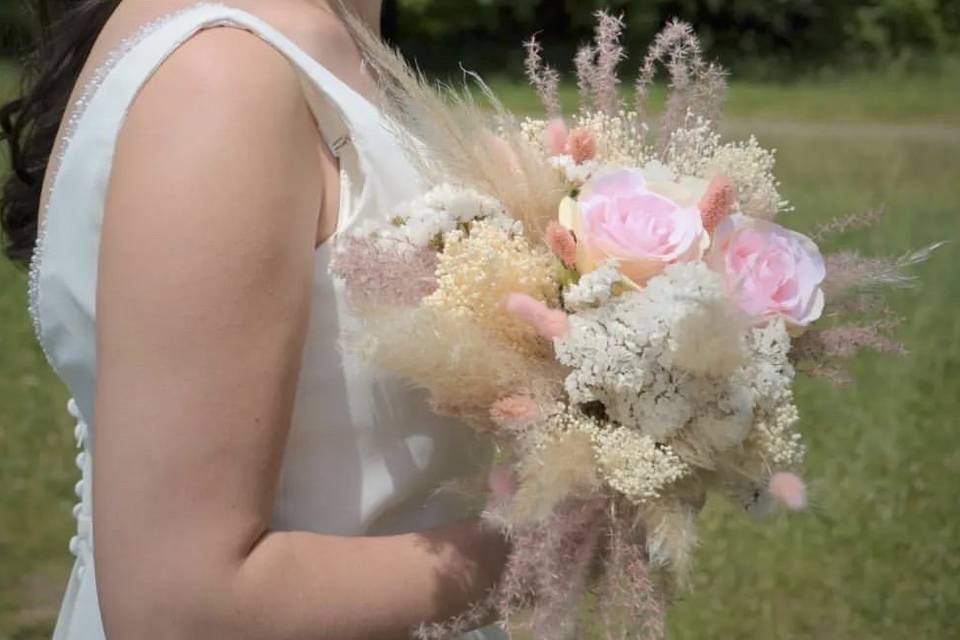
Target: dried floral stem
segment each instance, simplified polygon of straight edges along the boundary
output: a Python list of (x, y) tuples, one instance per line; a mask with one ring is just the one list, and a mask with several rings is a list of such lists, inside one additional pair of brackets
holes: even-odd
[(549, 118), (560, 117), (561, 113), (558, 90), (560, 77), (558, 72), (550, 66), (544, 64), (542, 56), (542, 47), (534, 35), (525, 45), (527, 55), (525, 61), (525, 69), (528, 80), (535, 89)]

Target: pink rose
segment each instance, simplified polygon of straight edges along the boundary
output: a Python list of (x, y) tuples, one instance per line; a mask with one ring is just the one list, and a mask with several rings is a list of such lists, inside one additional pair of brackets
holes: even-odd
[(824, 308), (824, 295), (820, 286), (826, 274), (824, 261), (815, 243), (805, 236), (768, 221), (736, 214), (725, 219), (716, 230), (711, 251), (707, 259), (711, 267), (724, 275), (732, 293), (745, 313), (758, 318), (781, 316), (794, 325), (805, 326), (819, 318)]
[(699, 212), (695, 205), (681, 206), (672, 199), (649, 190), (642, 172), (637, 169), (618, 169), (599, 174), (585, 185), (577, 203), (562, 205), (560, 221), (573, 231), (578, 241), (577, 267), (583, 274), (593, 270), (608, 259), (616, 259), (624, 276), (637, 284), (642, 284), (662, 271), (668, 264), (700, 259), (709, 243)]

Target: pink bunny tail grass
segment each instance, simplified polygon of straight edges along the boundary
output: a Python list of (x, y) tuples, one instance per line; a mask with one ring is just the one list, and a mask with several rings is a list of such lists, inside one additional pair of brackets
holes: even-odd
[(551, 250), (562, 262), (567, 268), (574, 268), (576, 260), (577, 246), (576, 240), (571, 232), (555, 221), (551, 221), (548, 226), (545, 232), (545, 239), (548, 246)]
[(595, 136), (588, 130), (584, 128), (577, 128), (570, 133), (566, 143), (566, 150), (573, 159), (575, 163), (579, 165), (589, 161), (595, 158), (597, 151), (597, 142)]
[(540, 408), (534, 399), (523, 395), (504, 397), (490, 407), (490, 419), (499, 426), (508, 429), (523, 427), (537, 421), (541, 416)]
[(555, 118), (548, 122), (544, 131), (544, 144), (550, 153), (555, 156), (562, 155), (566, 152), (569, 135), (567, 126), (563, 119)]
[(778, 472), (771, 477), (768, 486), (768, 493), (784, 505), (790, 510), (797, 511), (804, 509), (807, 504), (807, 498), (806, 487), (803, 481), (797, 475), (787, 472)]
[(733, 185), (729, 178), (721, 175), (713, 178), (699, 204), (704, 227), (708, 233), (712, 233), (722, 221), (732, 213), (734, 205), (735, 195)]
[(506, 311), (516, 318), (534, 327), (541, 336), (550, 340), (561, 337), (569, 331), (569, 319), (563, 311), (549, 308), (544, 303), (525, 294), (514, 293), (507, 296), (505, 303)]

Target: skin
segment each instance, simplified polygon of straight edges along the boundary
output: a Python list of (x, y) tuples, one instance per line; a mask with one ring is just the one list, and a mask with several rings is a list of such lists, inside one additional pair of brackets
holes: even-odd
[[(119, 140), (102, 233), (97, 315), (97, 377), (94, 500), (96, 570), (105, 629), (111, 640), (205, 638), (292, 640), (404, 638), (418, 622), (448, 618), (482, 596), (496, 581), (507, 550), (503, 539), (468, 520), (428, 531), (388, 537), (333, 537), (304, 532), (274, 532), (269, 523), (291, 415), (308, 317), (315, 248), (336, 227), (338, 168), (322, 143), (293, 68), (278, 53), (248, 33), (217, 28), (195, 36), (160, 68), (133, 105)], [(360, 92), (373, 96), (373, 84), (362, 74), (359, 55), (339, 21), (323, 3), (298, 0), (232, 2), (272, 22)], [(88, 66), (150, 12), (175, 10), (178, 3), (126, 0), (105, 30)], [(363, 0), (355, 8), (369, 20), (377, 21), (380, 3)]]

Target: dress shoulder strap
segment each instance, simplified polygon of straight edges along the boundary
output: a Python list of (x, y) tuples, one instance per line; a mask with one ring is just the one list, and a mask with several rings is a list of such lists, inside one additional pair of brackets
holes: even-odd
[[(376, 138), (384, 123), (384, 117), (378, 108), (327, 69), (277, 29), (251, 13), (216, 2), (202, 2), (163, 17), (142, 28), (113, 54), (89, 104), (83, 106), (85, 112), (101, 114), (119, 128), (123, 117), (139, 92), (157, 70), (177, 49), (200, 31), (217, 27), (234, 27), (255, 35), (281, 53), (300, 73), (304, 81), (307, 96), (324, 138), (336, 156), (349, 139), (362, 148), (369, 137)], [(96, 110), (90, 107), (98, 102)]]

